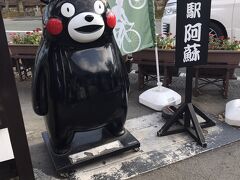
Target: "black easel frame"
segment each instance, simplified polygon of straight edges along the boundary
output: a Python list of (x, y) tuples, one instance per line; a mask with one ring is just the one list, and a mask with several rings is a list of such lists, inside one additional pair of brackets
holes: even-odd
[[(203, 133), (202, 128), (210, 127), (215, 125), (215, 122), (212, 120), (198, 108), (192, 104), (192, 94), (193, 66), (198, 65), (202, 65), (207, 63), (208, 51), (209, 27), (211, 4), (211, 0), (206, 1), (202, 0), (182, 0), (177, 2), (177, 13), (176, 48), (176, 60), (175, 65), (178, 67), (186, 67), (186, 78), (185, 97), (185, 101), (175, 113), (172, 117), (157, 133), (158, 136), (162, 136), (171, 134), (175, 134), (181, 132), (187, 132), (195, 139), (197, 143), (203, 147), (207, 146)], [(170, 127), (177, 122), (184, 128), (175, 130), (169, 131)], [(197, 118), (196, 113), (206, 121), (200, 124)], [(198, 53), (192, 56), (192, 52)], [(193, 48), (194, 50), (190, 49)]]
[[(157, 133), (158, 136), (162, 136), (179, 133), (184, 132), (188, 132), (191, 136), (197, 143), (203, 147), (207, 146), (202, 130), (202, 128), (210, 127), (215, 125), (215, 122), (212, 120), (198, 108), (192, 104), (192, 88), (193, 72), (193, 68), (191, 67), (187, 67), (186, 76), (185, 100), (185, 101), (178, 109), (172, 117), (171, 119), (167, 121), (164, 125)], [(169, 131), (170, 127), (176, 123), (177, 121), (183, 128), (175, 130)], [(206, 122), (203, 123), (199, 123), (196, 114), (197, 114), (203, 118)], [(183, 119), (180, 118), (183, 117)]]
[[(14, 76), (9, 52), (5, 29), (1, 12), (0, 13), (0, 52), (1, 56), (0, 65), (0, 101), (3, 108), (1, 112), (1, 116), (2, 123), (1, 128), (5, 127), (8, 128), (9, 134), (11, 141), (12, 146), (15, 159), (17, 174), (21, 180), (33, 180), (34, 176), (31, 159), (25, 130), (21, 109)], [(0, 175), (1, 179), (5, 175)]]

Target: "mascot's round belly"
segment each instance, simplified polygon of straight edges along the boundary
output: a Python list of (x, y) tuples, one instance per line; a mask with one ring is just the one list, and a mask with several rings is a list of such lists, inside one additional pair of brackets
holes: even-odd
[[(114, 57), (111, 46), (106, 47), (93, 48), (82, 51), (78, 51), (69, 53), (66, 54), (71, 58), (62, 58), (67, 61), (63, 67), (60, 75), (57, 79), (51, 78), (54, 80), (49, 84), (55, 83), (57, 88), (53, 90), (59, 95), (57, 96), (54, 95), (56, 99), (53, 98), (55, 111), (57, 115), (56, 120), (64, 122), (67, 118), (67, 124), (71, 123), (79, 130), (87, 130), (96, 128), (104, 125), (116, 118), (124, 117), (126, 110), (126, 89), (124, 88), (124, 82), (121, 75), (121, 70), (117, 62), (114, 61)], [(65, 81), (61, 81), (61, 79), (65, 79)], [(62, 85), (58, 84), (62, 82)], [(62, 61), (58, 63), (63, 63)]]

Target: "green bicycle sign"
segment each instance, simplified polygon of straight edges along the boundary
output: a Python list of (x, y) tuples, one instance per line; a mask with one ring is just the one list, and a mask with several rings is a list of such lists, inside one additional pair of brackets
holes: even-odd
[(119, 47), (123, 55), (138, 51), (144, 48), (149, 47), (153, 45), (152, 31), (151, 27), (149, 11), (149, 3), (147, 3), (147, 0), (130, 0), (126, 1), (122, 0), (110, 0), (109, 3), (111, 7), (112, 11), (113, 11), (117, 18), (117, 24), (114, 30), (114, 36)]

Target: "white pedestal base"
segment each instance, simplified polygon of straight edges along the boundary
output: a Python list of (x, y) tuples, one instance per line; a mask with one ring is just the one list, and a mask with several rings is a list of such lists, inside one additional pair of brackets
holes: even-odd
[(179, 94), (172, 90), (168, 88), (161, 86), (157, 86), (159, 87), (152, 88), (142, 93), (139, 97), (139, 102), (144, 105), (157, 111), (161, 111), (164, 107), (172, 105), (177, 105), (181, 103), (181, 97)]

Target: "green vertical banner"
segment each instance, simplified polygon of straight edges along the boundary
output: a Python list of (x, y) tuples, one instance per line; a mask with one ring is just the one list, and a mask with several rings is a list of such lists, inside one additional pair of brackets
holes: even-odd
[(146, 48), (154, 46), (155, 37), (154, 10), (154, 0), (108, 0), (111, 9), (116, 16), (117, 20), (117, 24), (114, 30), (114, 36), (122, 54), (123, 55), (139, 51)]

